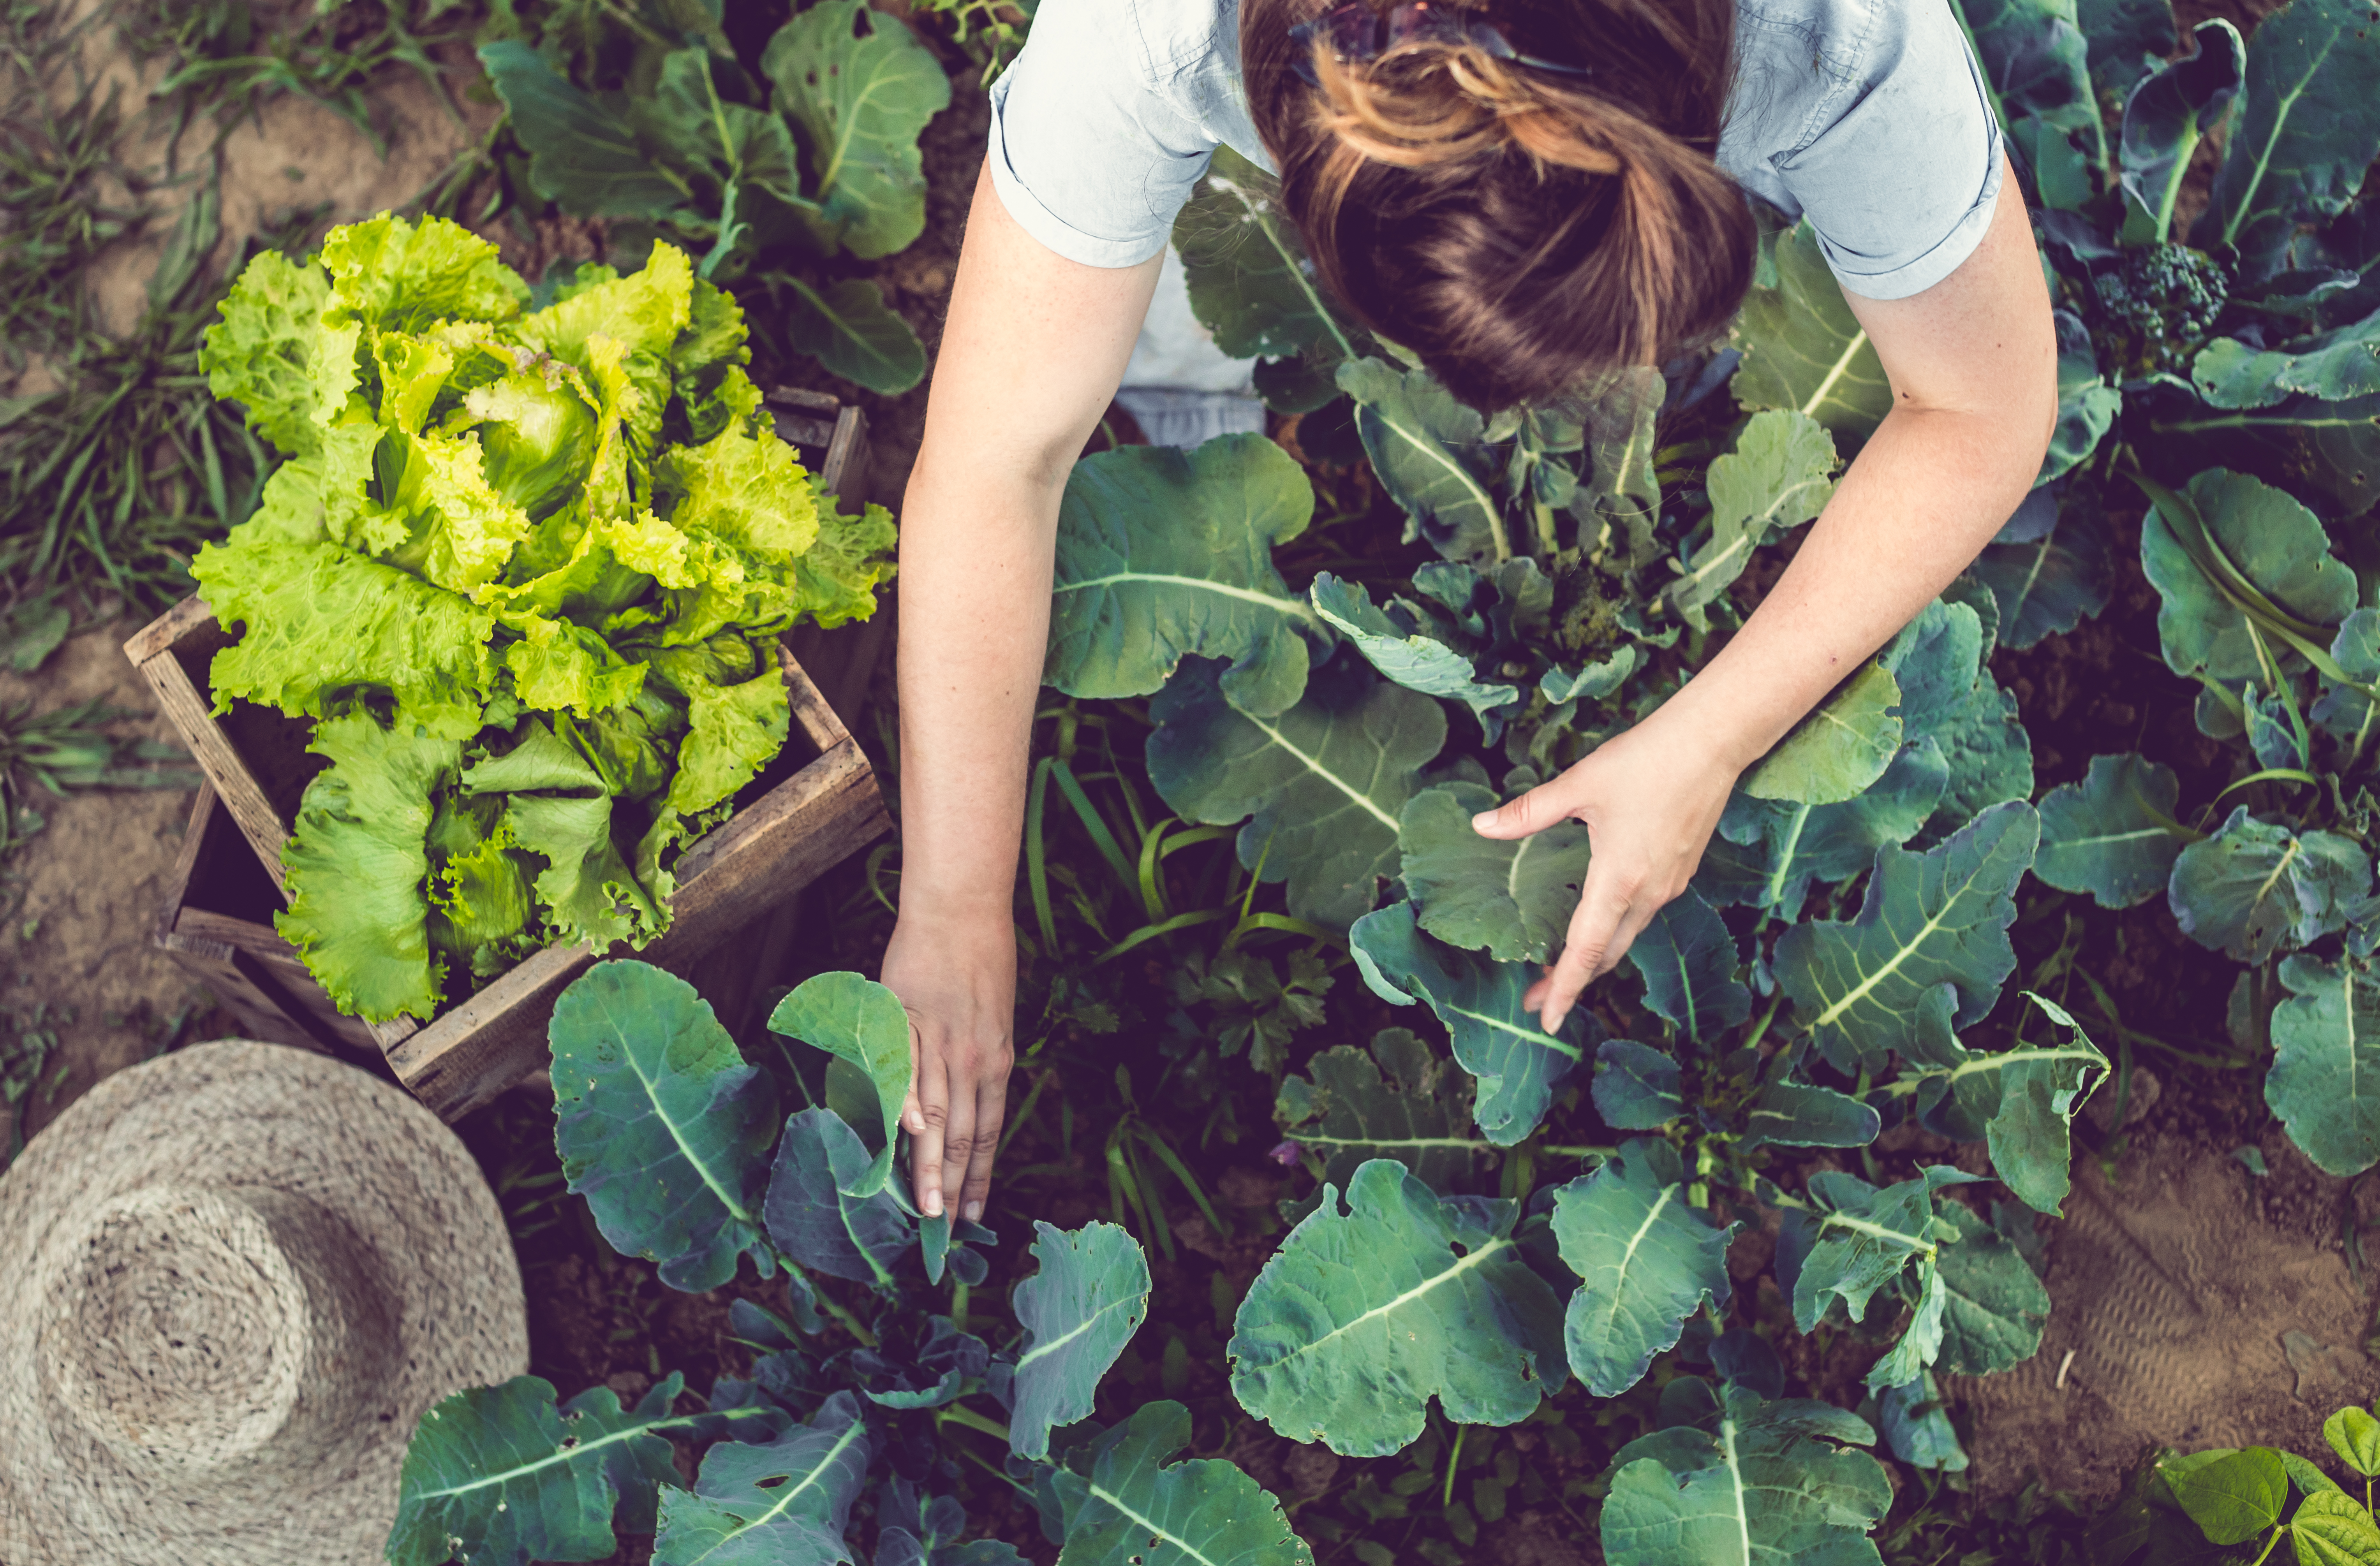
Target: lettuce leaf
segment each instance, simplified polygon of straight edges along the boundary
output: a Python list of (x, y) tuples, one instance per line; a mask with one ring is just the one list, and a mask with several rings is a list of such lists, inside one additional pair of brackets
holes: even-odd
[(545, 367), (515, 372), (466, 394), (462, 404), (468, 417), (475, 422), (481, 442), (485, 472), (492, 488), (537, 521), (550, 516), (572, 500), (591, 467), (595, 449), (596, 409), (569, 379), (550, 363)]
[(539, 618), (526, 621), (524, 637), (506, 649), (504, 661), (520, 700), (530, 709), (550, 711), (567, 710), (584, 719), (630, 701), (643, 686), (645, 664), (627, 662), (601, 637), (570, 621)]
[(669, 477), (680, 494), (668, 520), (687, 535), (713, 537), (741, 552), (776, 564), (809, 549), (819, 534), (818, 497), (793, 448), (771, 432), (759, 439), (733, 428), (704, 444), (681, 448), (671, 454)]
[(772, 660), (759, 674), (742, 683), (723, 686), (695, 675), (682, 674), (679, 681), (689, 701), (689, 730), (681, 746), (668, 796), (668, 806), (684, 814), (694, 815), (732, 797), (783, 747), (789, 731), (790, 709), (785, 685)]
[(793, 562), (797, 613), (808, 615), (820, 627), (829, 629), (871, 616), (879, 605), (874, 588), (893, 577), (897, 529), (890, 512), (879, 504), (867, 504), (859, 516), (847, 516), (824, 496), (819, 535), (809, 549)]
[(458, 594), (493, 581), (532, 527), (526, 510), (505, 500), (486, 480), (477, 435), (412, 435), (399, 432), (383, 439), (382, 452), (397, 451), (398, 462), (382, 464), (384, 481), (392, 466), (396, 471), (386, 515), (403, 518), (401, 540), (378, 551), (383, 559)]
[(331, 233), (316, 261), (265, 255), (244, 271), (208, 336), (203, 359), (215, 395), (245, 403), (253, 426), (287, 455), (253, 516), (193, 563), (203, 594), (236, 640), (213, 662), (215, 702), (251, 699), (313, 720), (334, 764), (310, 794), (292, 844), (292, 930), (329, 988), (374, 1017), (434, 1009), (448, 970), (485, 978), (547, 940), (645, 942), (666, 928), (674, 856), (729, 813), (733, 799), (783, 747), (791, 719), (771, 639), (805, 613), (830, 626), (871, 613), (894, 537), (889, 514), (823, 509), (814, 480), (766, 417), (739, 305), (666, 244), (635, 274), (590, 264), (533, 295), (487, 242), (449, 222), (382, 216)]
[(518, 726), (512, 747), (499, 755), (484, 755), (463, 771), (459, 783), (467, 795), (539, 791), (613, 793), (591, 762), (544, 722), (531, 717)]
[(428, 931), (433, 947), (462, 958), (474, 973), (485, 977), (493, 968), (490, 959), (501, 960), (528, 930), (537, 907), (530, 891), (528, 856), (512, 850), (510, 834), (500, 823), (496, 831), (469, 849), (449, 856), (435, 874)]
[(325, 322), (332, 297), (330, 280), (320, 267), (267, 251), (254, 258), (219, 306), (220, 320), (205, 332), (199, 360), (213, 396), (244, 404), (249, 426), (282, 452), (294, 455), (312, 452), (320, 443), (319, 425), (343, 406), (356, 381), (357, 326)]
[(282, 854), (290, 904), (274, 917), (277, 929), (303, 953), (310, 970), (343, 1013), (381, 1023), (407, 1014), (425, 1020), (434, 1014), (444, 966), (432, 959), (427, 928), (430, 905), (425, 893), (432, 791), (460, 764), (460, 734), (400, 706), (393, 727), (365, 710), (318, 722), (310, 748), (333, 763), (308, 785), (293, 832)]
[(691, 263), (686, 253), (666, 243), (657, 241), (644, 268), (638, 273), (573, 288), (545, 310), (522, 317), (514, 327), (519, 341), (553, 358), (586, 368), (591, 366), (591, 342), (600, 334), (629, 349), (667, 360), (679, 336), (693, 322), (694, 281)]
[(641, 946), (666, 928), (666, 916), (632, 872), (611, 836), (614, 804), (611, 798), (521, 794), (510, 796), (503, 820), (518, 844), (549, 861), (533, 884), (557, 940), (590, 943), (600, 951), (621, 940)]
[(228, 710), (233, 697), (253, 700), (295, 716), (327, 717), (330, 693), (356, 685), (388, 689), (419, 719), (475, 728), (496, 668), (490, 649), (495, 619), (489, 611), (395, 567), (381, 564), (334, 544), (296, 544), (260, 540), (237, 547), (207, 546), (193, 560), (192, 570), (220, 625), (246, 627), (237, 643), (216, 653), (211, 674), (217, 713)]
[(495, 246), (457, 224), (434, 216), (424, 217), (419, 227), (392, 213), (334, 229), (325, 237), (320, 258), (331, 274), (334, 307), (372, 330), (419, 332), (441, 319), (505, 321), (516, 317), (528, 297), (527, 285), (502, 261)]

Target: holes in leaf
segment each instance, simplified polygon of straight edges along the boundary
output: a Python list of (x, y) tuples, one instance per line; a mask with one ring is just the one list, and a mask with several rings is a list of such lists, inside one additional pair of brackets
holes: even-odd
[(1458, 1241), (1450, 1241), (1450, 1247), (1451, 1254), (1458, 1258), (1467, 1257), (1470, 1253), (1467, 1247)]

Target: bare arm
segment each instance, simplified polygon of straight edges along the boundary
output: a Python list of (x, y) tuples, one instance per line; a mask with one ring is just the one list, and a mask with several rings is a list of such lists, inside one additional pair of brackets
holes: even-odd
[(910, 1013), (917, 1073), (905, 1121), (912, 1135), (916, 1196), (928, 1215), (943, 1211), (944, 1191), (958, 1186), (964, 1216), (979, 1218), (989, 1187), (1013, 1056), (1014, 953), (1012, 901), (1025, 799), (1030, 730), (1048, 632), (1057, 512), (1069, 470), (1113, 395), (1153, 291), (1158, 261), (1129, 269), (1091, 268), (1055, 256), (1010, 218), (986, 174), (978, 179), (931, 387), (923, 443), (906, 492), (901, 530), (898, 652), (903, 854), (899, 914), (881, 973)]
[(2032, 485), (2056, 418), (2056, 343), (2045, 285), (2014, 174), (2005, 173), (1994, 216), (1981, 246), (1949, 277), (1912, 297), (1887, 302), (1846, 296), (1876, 350), (1894, 393), (1894, 407), (1859, 454), (1784, 576), (1734, 638), (1668, 703), (1560, 776), (1477, 820), (1484, 836), (1512, 839), (1572, 817), (1589, 824), (1594, 858), (1560, 957), (1527, 995), (1548, 1030), (1559, 1026), (1585, 985), (1615, 966), (1646, 922), (1688, 884), (1739, 773), (1768, 750), (1861, 660), (1875, 652), (1977, 555)]

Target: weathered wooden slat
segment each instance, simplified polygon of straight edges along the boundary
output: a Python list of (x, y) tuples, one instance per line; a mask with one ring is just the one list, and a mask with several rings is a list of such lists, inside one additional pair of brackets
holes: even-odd
[(138, 666), (174, 645), (189, 629), (212, 620), (212, 610), (201, 598), (194, 595), (182, 601), (136, 633), (123, 644), (128, 661)]
[[(182, 616), (174, 640), (139, 662), (138, 668), (217, 795), (254, 848), (277, 890), (285, 887), (280, 855), (288, 832), (259, 782), (214, 717), (175, 652), (174, 642), (212, 625), (211, 615), (194, 620)], [(193, 600), (187, 600), (127, 643), (128, 649), (177, 617)]]

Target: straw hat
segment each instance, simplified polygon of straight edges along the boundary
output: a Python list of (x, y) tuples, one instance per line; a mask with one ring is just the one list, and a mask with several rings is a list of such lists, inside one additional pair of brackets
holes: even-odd
[(422, 1412), (448, 1392), (523, 1374), (528, 1357), (522, 1283), (498, 1205), (467, 1150), (429, 1111), (401, 1090), (337, 1062), (285, 1046), (231, 1040), (200, 1045), (115, 1074), (74, 1104), (0, 1178), (0, 1562), (15, 1566), (368, 1566), (379, 1561), (395, 1513), (403, 1451)]

